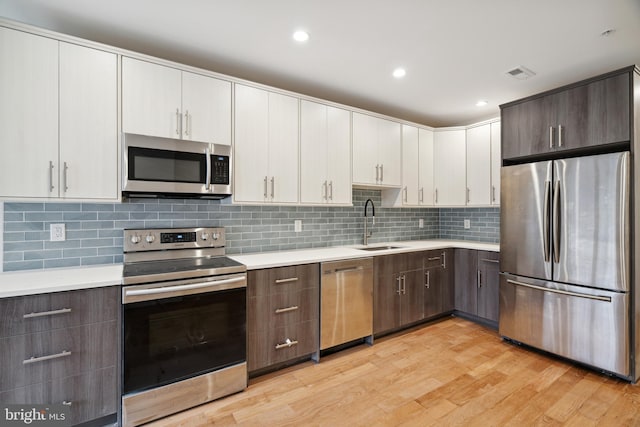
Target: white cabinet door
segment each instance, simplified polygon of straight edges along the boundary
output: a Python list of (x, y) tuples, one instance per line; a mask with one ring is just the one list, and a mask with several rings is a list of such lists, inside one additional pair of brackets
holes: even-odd
[(419, 204), (423, 206), (433, 206), (434, 202), (434, 131), (423, 129), (419, 129)]
[(269, 111), (269, 94), (265, 91), (241, 85), (235, 85), (235, 132), (234, 155), (234, 187), (233, 196), (235, 201), (242, 202), (265, 202), (268, 198), (268, 161)]
[(351, 115), (349, 111), (333, 107), (327, 107), (328, 140), (327, 141), (327, 176), (329, 189), (328, 202), (335, 204), (351, 204), (352, 200), (351, 169)]
[(465, 130), (448, 130), (444, 131), (439, 131), (434, 133), (434, 194), (435, 205), (440, 206), (465, 206), (466, 202), (466, 157)]
[(60, 75), (60, 96), (59, 109), (61, 180), (60, 196), (67, 198), (100, 199), (118, 199), (118, 193), (117, 84), (117, 58), (115, 54), (61, 42), (59, 47)]
[(9, 197), (58, 197), (58, 41), (4, 28), (0, 28), (0, 153), (0, 196)]
[(402, 184), (401, 197), (403, 205), (419, 205), (420, 187), (419, 170), (420, 166), (419, 145), (419, 129), (412, 126), (402, 125)]
[(328, 151), (328, 106), (321, 104), (303, 100), (301, 104), (301, 114), (300, 167), (300, 193), (302, 203), (326, 203), (328, 190), (327, 175)]
[(231, 83), (226, 81), (188, 72), (182, 72), (182, 139), (226, 145), (231, 145)]
[(181, 108), (181, 71), (179, 70), (130, 58), (122, 57), (122, 124), (123, 132), (170, 138), (181, 138), (182, 113)]
[(378, 146), (378, 132), (377, 119), (371, 116), (354, 112), (352, 115), (352, 180), (354, 184), (359, 184), (376, 185), (379, 179)]
[(389, 120), (377, 119), (378, 123), (378, 162), (381, 166), (379, 184), (387, 186), (402, 186), (401, 161), (401, 124)]
[(298, 131), (299, 120), (298, 107), (299, 103), (298, 99), (288, 96), (269, 92), (268, 97), (268, 139), (269, 147), (268, 152), (269, 182), (269, 194), (271, 202), (284, 203), (294, 203), (298, 201)]
[(467, 181), (467, 206), (488, 205), (491, 203), (491, 125), (487, 124), (467, 129), (466, 134)]
[(500, 122), (491, 123), (491, 205), (500, 205), (500, 180), (501, 158), (501, 127)]

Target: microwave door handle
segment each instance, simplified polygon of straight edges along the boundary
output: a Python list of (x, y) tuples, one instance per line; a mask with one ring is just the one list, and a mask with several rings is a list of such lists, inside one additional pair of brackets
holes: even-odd
[(210, 191), (211, 173), (211, 162), (210, 149), (208, 146), (205, 151), (206, 159), (206, 172), (205, 187), (206, 191)]

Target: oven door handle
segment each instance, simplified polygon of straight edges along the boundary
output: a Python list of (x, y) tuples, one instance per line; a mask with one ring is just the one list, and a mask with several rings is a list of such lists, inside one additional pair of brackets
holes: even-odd
[[(123, 303), (134, 302), (164, 298), (168, 298), (167, 294), (172, 293), (171, 297), (199, 293), (212, 292), (216, 291), (246, 287), (246, 275), (231, 278), (197, 283), (159, 287), (147, 287), (143, 288), (135, 287), (123, 288)], [(153, 297), (158, 294), (160, 297)]]

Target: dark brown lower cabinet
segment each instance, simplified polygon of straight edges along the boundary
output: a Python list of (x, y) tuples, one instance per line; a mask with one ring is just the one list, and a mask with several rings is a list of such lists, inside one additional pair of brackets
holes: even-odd
[(497, 323), (499, 316), (499, 252), (464, 249), (455, 249), (455, 309), (459, 312)]
[(313, 354), (319, 349), (319, 264), (310, 264), (249, 271), (247, 289), (247, 363), (249, 373)]
[(0, 402), (20, 404), (63, 404), (69, 407), (69, 421), (72, 425), (98, 420), (113, 424), (116, 420), (119, 397), (118, 365), (120, 332), (118, 314), (120, 310), (120, 286), (0, 299), (0, 312), (2, 316), (0, 337)]
[(424, 317), (426, 319), (438, 316), (451, 311), (454, 309), (453, 268), (454, 263), (453, 252), (450, 248), (445, 250), (431, 251), (427, 252), (426, 257), (424, 276), (424, 288), (425, 288), (423, 301), (424, 305)]

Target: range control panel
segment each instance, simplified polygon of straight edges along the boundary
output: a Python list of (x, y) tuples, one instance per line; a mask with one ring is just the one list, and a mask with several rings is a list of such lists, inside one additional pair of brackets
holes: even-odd
[(201, 227), (199, 228), (189, 228), (149, 229), (128, 229), (124, 230), (124, 252), (135, 252), (159, 250), (172, 249), (190, 249), (225, 247), (225, 237), (224, 228), (217, 228)]

